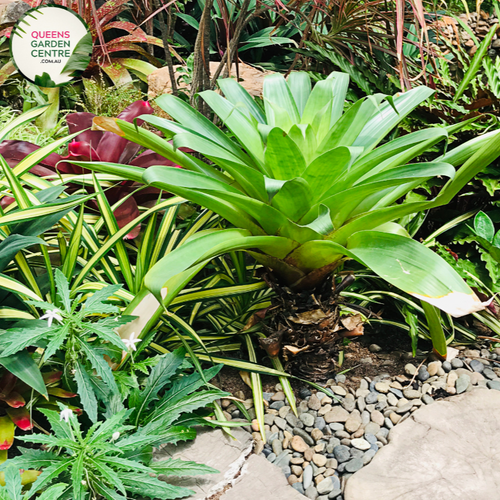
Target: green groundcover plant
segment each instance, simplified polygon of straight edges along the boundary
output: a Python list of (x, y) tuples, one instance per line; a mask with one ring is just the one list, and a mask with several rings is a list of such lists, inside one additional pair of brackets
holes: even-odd
[[(21, 476), (18, 469), (14, 467), (9, 467), (5, 472), (5, 485), (0, 488), (0, 500), (20, 500), (24, 498), (22, 491), (23, 484)], [(38, 500), (59, 500), (67, 488), (65, 484), (54, 484), (39, 496), (38, 495)]]
[(101, 407), (100, 419), (89, 428), (82, 418), (82, 424), (73, 410), (60, 403), (58, 412), (51, 409), (40, 409), (50, 426), (52, 433), (26, 435), (18, 439), (34, 444), (35, 448), (18, 448), (21, 454), (4, 462), (0, 468), (6, 472), (6, 480), (9, 485), (9, 470), (29, 469), (33, 475), (41, 468), (41, 473), (28, 491), (21, 496), (13, 496), (27, 500), (40, 492), (46, 492), (58, 485), (64, 485), (62, 498), (66, 500), (117, 499), (136, 498), (173, 499), (192, 495), (192, 491), (159, 480), (157, 475), (180, 476), (213, 473), (217, 471), (210, 467), (192, 462), (173, 459), (153, 461), (153, 448), (168, 443), (172, 444), (196, 438), (195, 425), (220, 425), (218, 420), (206, 420), (213, 412), (208, 406), (213, 405), (215, 401), (230, 395), (210, 385), (209, 381), (220, 371), (222, 364), (199, 372), (186, 373), (186, 352), (183, 348), (155, 358), (155, 366), (149, 371), (145, 368), (145, 377), (124, 397), (118, 394), (107, 400), (106, 405)]
[[(172, 144), (153, 133), (116, 119), (96, 118), (94, 124), (161, 153), (184, 169), (151, 166), (148, 170), (106, 163), (79, 165), (110, 174), (115, 174), (173, 192), (218, 213), (237, 228), (200, 234), (158, 262), (145, 277), (145, 286), (164, 307), (172, 301), (172, 279), (220, 254), (235, 250), (247, 250), (260, 262), (271, 268), (283, 283), (297, 290), (314, 288), (346, 258), (357, 259), (392, 284), (454, 316), (460, 316), (486, 307), (461, 278), (441, 257), (411, 238), (397, 221), (406, 215), (447, 204), (468, 181), (500, 155), (499, 131), (465, 143), (431, 162), (417, 162), (418, 157), (462, 127), (465, 123), (422, 130), (390, 140), (390, 134), (402, 119), (433, 94), (430, 88), (420, 87), (396, 96), (374, 95), (358, 101), (348, 111), (343, 112), (349, 77), (342, 73), (334, 73), (311, 88), (310, 76), (301, 72), (291, 74), (287, 81), (280, 75), (272, 75), (265, 78), (262, 104), (253, 98), (233, 79), (218, 80), (225, 98), (212, 90), (200, 93), (231, 134), (225, 133), (183, 101), (171, 95), (163, 95), (156, 101), (175, 121), (145, 115), (144, 120), (162, 131)], [(438, 195), (430, 200), (402, 203), (397, 201), (420, 184), (437, 176), (448, 179)], [(208, 163), (178, 150), (186, 145), (205, 157)], [(435, 347), (443, 356), (446, 346)], [(140, 293), (135, 306), (146, 297)]]
[(136, 428), (125, 423), (131, 412), (125, 409), (103, 422), (98, 422), (83, 434), (78, 420), (73, 411), (61, 405), (61, 412), (42, 410), (50, 424), (53, 434), (24, 436), (22, 439), (27, 442), (44, 445), (47, 450), (21, 449), (22, 455), (6, 462), (18, 468), (36, 468), (43, 467), (43, 471), (28, 494), (23, 497), (19, 496), (14, 498), (32, 498), (36, 492), (42, 490), (57, 478), (70, 492), (62, 497), (77, 500), (93, 498), (105, 498), (110, 500), (125, 499), (131, 494), (137, 494), (156, 499), (170, 499), (186, 497), (194, 493), (190, 490), (169, 484), (156, 478), (159, 474), (180, 476), (213, 473), (218, 472), (210, 467), (192, 462), (173, 459), (151, 462), (151, 446), (158, 442), (158, 436), (129, 432)]
[(64, 360), (65, 379), (74, 379), (85, 411), (93, 422), (97, 422), (98, 410), (98, 398), (106, 399), (119, 392), (110, 366), (104, 357), (119, 362), (123, 351), (127, 351), (131, 347), (115, 333), (115, 329), (129, 322), (134, 318), (118, 315), (120, 308), (106, 301), (121, 289), (121, 285), (109, 285), (94, 293), (86, 300), (82, 300), (82, 295), (78, 295), (71, 299), (68, 282), (62, 271), (56, 268), (55, 277), (58, 302), (54, 304), (41, 301), (30, 300), (28, 303), (44, 312), (40, 320), (24, 320), (13, 327), (1, 332), (0, 341), (3, 356), (11, 356), (29, 347), (35, 346), (44, 348), (43, 362), (48, 362), (58, 352)]
[[(500, 230), (496, 229), (492, 217), (498, 221), (498, 210), (492, 210), (489, 214), (482, 211), (476, 213), (473, 220), (468, 220), (475, 214), (470, 212), (449, 222), (443, 229), (450, 226), (452, 230), (448, 232), (441, 230), (444, 234), (441, 243), (434, 239), (428, 238), (430, 245), (435, 245), (438, 253), (457, 270), (462, 277), (472, 286), (477, 287), (484, 294), (497, 294), (500, 290)], [(493, 310), (496, 306), (490, 306)], [(454, 250), (449, 248), (450, 244)]]

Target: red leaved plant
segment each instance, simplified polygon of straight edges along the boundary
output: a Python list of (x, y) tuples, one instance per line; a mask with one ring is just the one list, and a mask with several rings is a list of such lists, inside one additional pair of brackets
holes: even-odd
[[(176, 166), (173, 162), (150, 150), (145, 151), (139, 154), (140, 146), (113, 133), (91, 130), (92, 120), (96, 115), (84, 112), (67, 115), (67, 123), (71, 134), (82, 132), (68, 145), (68, 154), (64, 156), (53, 153), (41, 160), (39, 164), (33, 167), (30, 172), (41, 177), (53, 177), (57, 174), (79, 175), (91, 172), (65, 160), (82, 161), (98, 161), (131, 165), (144, 168), (154, 165)], [(105, 190), (105, 194), (111, 206), (125, 199), (113, 212), (120, 229), (139, 216), (138, 205), (157, 199), (160, 192), (157, 188), (148, 187), (137, 191), (143, 184), (130, 181), (122, 181), (115, 186)], [(0, 143), (0, 153), (12, 169), (19, 161), (40, 148), (36, 145), (25, 141), (13, 140), (7, 140)], [(130, 122), (136, 122), (139, 127), (143, 120), (135, 120), (141, 115), (152, 114), (153, 110), (147, 101), (136, 101), (119, 114), (117, 118)], [(0, 201), (0, 205), (4, 207), (15, 201), (12, 197), (3, 196)], [(125, 237), (129, 239), (134, 238), (140, 233), (140, 224)], [(97, 210), (97, 204), (92, 204), (93, 208)]]
[[(0, 379), (0, 407), (5, 411), (6, 415), (0, 416), (0, 450), (6, 450), (10, 449), (14, 441), (15, 429), (17, 427), (23, 431), (27, 431), (33, 429), (33, 423), (30, 412), (26, 407), (26, 400), (29, 400), (32, 394), (32, 389), (7, 370)], [(44, 407), (57, 408), (57, 402), (58, 398), (72, 398), (77, 395), (56, 386), (60, 381), (62, 375), (62, 371), (54, 371), (42, 374), (49, 396), (49, 401), (36, 399), (34, 407)], [(81, 409), (74, 407), (70, 407), (77, 413), (81, 413)]]

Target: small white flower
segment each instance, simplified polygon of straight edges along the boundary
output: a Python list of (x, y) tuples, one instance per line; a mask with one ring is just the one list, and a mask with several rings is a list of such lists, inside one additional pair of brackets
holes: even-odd
[(58, 321), (58, 322), (62, 322), (62, 317), (57, 313), (61, 313), (59, 309), (53, 309), (55, 310), (50, 310), (44, 315), (40, 318), (41, 320), (46, 319), (47, 319), (48, 324), (49, 328), (50, 328), (54, 319)]
[(136, 351), (137, 349), (135, 344), (141, 341), (141, 339), (136, 339), (134, 338), (135, 332), (132, 332), (129, 337), (128, 339), (122, 339), (123, 342), (126, 346), (128, 350), (131, 350)]
[(84, 480), (82, 480), (81, 483), (84, 487), (85, 486), (87, 485), (87, 482)]
[(65, 409), (61, 411), (60, 416), (60, 421), (64, 420), (64, 421), (68, 423), (73, 413), (71, 409)]
[(116, 441), (120, 436), (120, 432), (116, 431), (118, 432), (113, 433), (112, 437), (111, 438), (112, 441)]

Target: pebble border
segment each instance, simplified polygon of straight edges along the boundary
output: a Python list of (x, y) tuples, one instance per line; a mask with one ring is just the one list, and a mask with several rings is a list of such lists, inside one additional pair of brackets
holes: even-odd
[[(304, 388), (299, 391), (298, 417), (294, 415), (279, 384), (275, 387), (276, 393), (263, 393), (266, 403), (265, 426), (267, 443), (263, 443), (255, 419), (251, 429), (254, 439), (254, 452), (263, 455), (272, 463), (282, 469), (292, 487), (311, 500), (343, 500), (342, 492), (347, 479), (371, 461), (379, 449), (388, 444), (388, 436), (391, 429), (405, 420), (422, 405), (432, 404), (437, 391), (442, 390), (441, 395), (453, 395), (481, 388), (500, 390), (500, 349), (496, 349), (491, 353), (487, 350), (462, 349), (456, 357), (449, 362), (433, 361), (419, 367), (409, 362), (405, 367), (405, 374), (393, 377), (386, 374), (381, 374), (372, 379), (366, 377), (361, 380), (356, 390), (346, 387), (346, 375), (339, 375), (327, 382), (326, 386), (332, 394), (314, 391)], [(241, 414), (230, 400), (222, 400), (226, 417), (233, 419), (242, 418)], [(255, 417), (252, 400), (248, 399), (244, 403), (252, 418)]]

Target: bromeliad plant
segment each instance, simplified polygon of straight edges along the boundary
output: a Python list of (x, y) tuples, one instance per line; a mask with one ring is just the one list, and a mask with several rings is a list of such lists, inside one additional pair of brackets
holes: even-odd
[[(500, 155), (498, 132), (469, 141), (432, 162), (411, 163), (423, 153), (461, 128), (463, 124), (422, 130), (391, 140), (386, 139), (400, 121), (434, 93), (431, 89), (421, 87), (393, 97), (378, 94), (358, 101), (344, 114), (343, 109), (348, 83), (348, 75), (335, 72), (312, 88), (309, 77), (303, 73), (292, 73), (287, 81), (279, 74), (265, 78), (263, 108), (233, 79), (219, 80), (225, 98), (210, 90), (200, 94), (232, 134), (231, 138), (187, 104), (174, 96), (164, 95), (157, 102), (176, 122), (150, 116), (141, 117), (173, 139), (173, 145), (150, 132), (119, 120), (96, 117), (94, 124), (154, 150), (185, 168), (151, 167), (145, 172), (137, 168), (108, 164), (79, 164), (92, 169), (125, 177), (170, 191), (219, 213), (238, 228), (199, 235), (160, 261), (145, 277), (145, 287), (166, 307), (175, 296), (175, 283), (202, 264), (217, 255), (239, 249), (247, 250), (258, 261), (271, 268), (283, 283), (297, 290), (314, 288), (347, 258), (359, 260), (389, 282), (418, 298), (455, 316), (461, 316), (486, 307), (455, 271), (433, 252), (411, 239), (397, 221), (404, 216), (448, 203), (470, 179)], [(440, 175), (449, 179), (436, 197), (430, 200), (398, 204), (398, 199), (423, 182)], [(187, 145), (212, 163), (207, 164), (178, 149)], [(442, 342), (434, 348), (443, 357), (447, 351)], [(132, 305), (137, 307), (147, 296), (143, 292)]]

